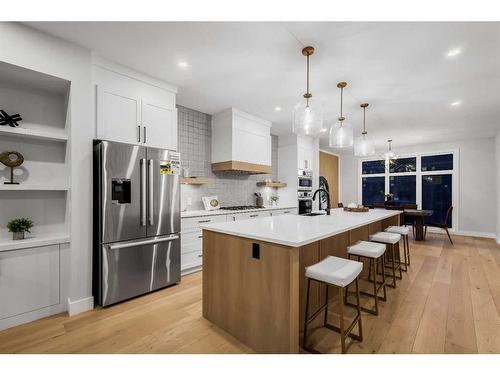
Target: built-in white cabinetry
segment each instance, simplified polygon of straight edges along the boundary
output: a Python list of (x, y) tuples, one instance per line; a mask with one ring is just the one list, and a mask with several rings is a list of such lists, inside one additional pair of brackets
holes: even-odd
[(182, 274), (185, 274), (199, 270), (202, 265), (202, 231), (200, 227), (201, 225), (210, 223), (226, 221), (226, 215), (217, 215), (213, 216), (208, 216), (188, 218), (181, 218), (181, 270)]
[(314, 139), (309, 137), (298, 137), (297, 142), (297, 161), (298, 169), (312, 170), (314, 165), (314, 152), (317, 151), (314, 144)]
[(118, 65), (100, 60), (93, 68), (93, 77), (96, 88), (96, 134), (98, 139), (102, 139), (133, 144), (139, 144), (153, 147), (177, 150), (177, 124), (176, 89), (167, 84), (145, 76)]
[(139, 96), (133, 94), (100, 85), (97, 88), (97, 138), (101, 139), (127, 143), (139, 143), (141, 139), (141, 119), (140, 115), (141, 109), (141, 100)]
[[(270, 173), (272, 161), (272, 143), (270, 130), (272, 123), (234, 108), (230, 108), (222, 112), (215, 114), (212, 119), (212, 165), (215, 170), (230, 169), (240, 169), (249, 168), (248, 171), (252, 172)], [(227, 163), (221, 167), (219, 163)], [(232, 166), (228, 162), (233, 162)]]

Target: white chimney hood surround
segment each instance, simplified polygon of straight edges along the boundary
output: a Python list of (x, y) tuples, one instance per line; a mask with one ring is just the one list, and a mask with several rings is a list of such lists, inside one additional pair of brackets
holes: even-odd
[(212, 116), (212, 171), (236, 171), (241, 173), (256, 174), (270, 174), (272, 171), (272, 144), (270, 131), (272, 123), (234, 108), (230, 108)]

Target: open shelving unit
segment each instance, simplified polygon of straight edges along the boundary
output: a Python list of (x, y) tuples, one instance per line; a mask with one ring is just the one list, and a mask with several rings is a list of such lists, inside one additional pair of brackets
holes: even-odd
[[(69, 161), (70, 157), (68, 144), (70, 81), (0, 61), (0, 108), (11, 114), (19, 113), (22, 118), (18, 127), (0, 126), (0, 152), (16, 150), (24, 156), (24, 162), (20, 167), (14, 168), (14, 180), (20, 184), (3, 184), (10, 179), (10, 169), (0, 163), (0, 243), (0, 249), (19, 250), (32, 247), (36, 244), (56, 241), (69, 242), (69, 220)], [(10, 239), (11, 234), (6, 230), (6, 222), (17, 217), (30, 217), (34, 222), (33, 234), (31, 239), (16, 241)]]
[(208, 184), (210, 180), (206, 178), (196, 177), (183, 177), (180, 179), (180, 183), (182, 184), (189, 185), (199, 185)]
[(256, 183), (257, 186), (262, 187), (281, 188), (283, 188), (287, 186), (287, 184), (282, 182), (271, 182), (261, 181)]

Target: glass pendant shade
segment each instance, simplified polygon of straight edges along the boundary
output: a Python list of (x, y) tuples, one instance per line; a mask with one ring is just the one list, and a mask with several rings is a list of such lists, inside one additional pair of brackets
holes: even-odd
[(295, 134), (315, 137), (319, 136), (323, 127), (323, 113), (321, 105), (313, 101), (311, 97), (308, 100), (304, 99), (299, 102), (294, 108), (293, 113), (293, 131)]
[(362, 134), (355, 139), (354, 144), (354, 150), (355, 156), (370, 156), (375, 154), (375, 149), (374, 144), (370, 136), (366, 133), (367, 134)]
[(329, 147), (344, 148), (353, 146), (354, 138), (354, 131), (352, 125), (348, 123), (344, 121), (338, 121), (331, 126), (329, 136)]

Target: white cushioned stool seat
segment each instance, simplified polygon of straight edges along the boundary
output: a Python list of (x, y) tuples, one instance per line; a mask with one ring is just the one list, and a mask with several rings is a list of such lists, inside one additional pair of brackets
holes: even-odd
[(349, 254), (353, 255), (357, 255), (370, 258), (378, 258), (384, 253), (386, 249), (386, 245), (380, 243), (364, 241), (360, 241), (354, 245), (347, 248)]
[(357, 276), (361, 273), (363, 267), (363, 263), (333, 256), (327, 256), (326, 258), (319, 262), (306, 268), (305, 276), (307, 277), (333, 285), (341, 287), (345, 287), (355, 280)]
[(396, 233), (402, 235), (409, 235), (409, 228), (404, 226), (390, 226), (384, 230), (387, 232), (394, 233)]
[(390, 244), (395, 244), (399, 242), (401, 238), (401, 235), (396, 233), (384, 232), (378, 232), (374, 234), (369, 236), (370, 241), (380, 242)]

